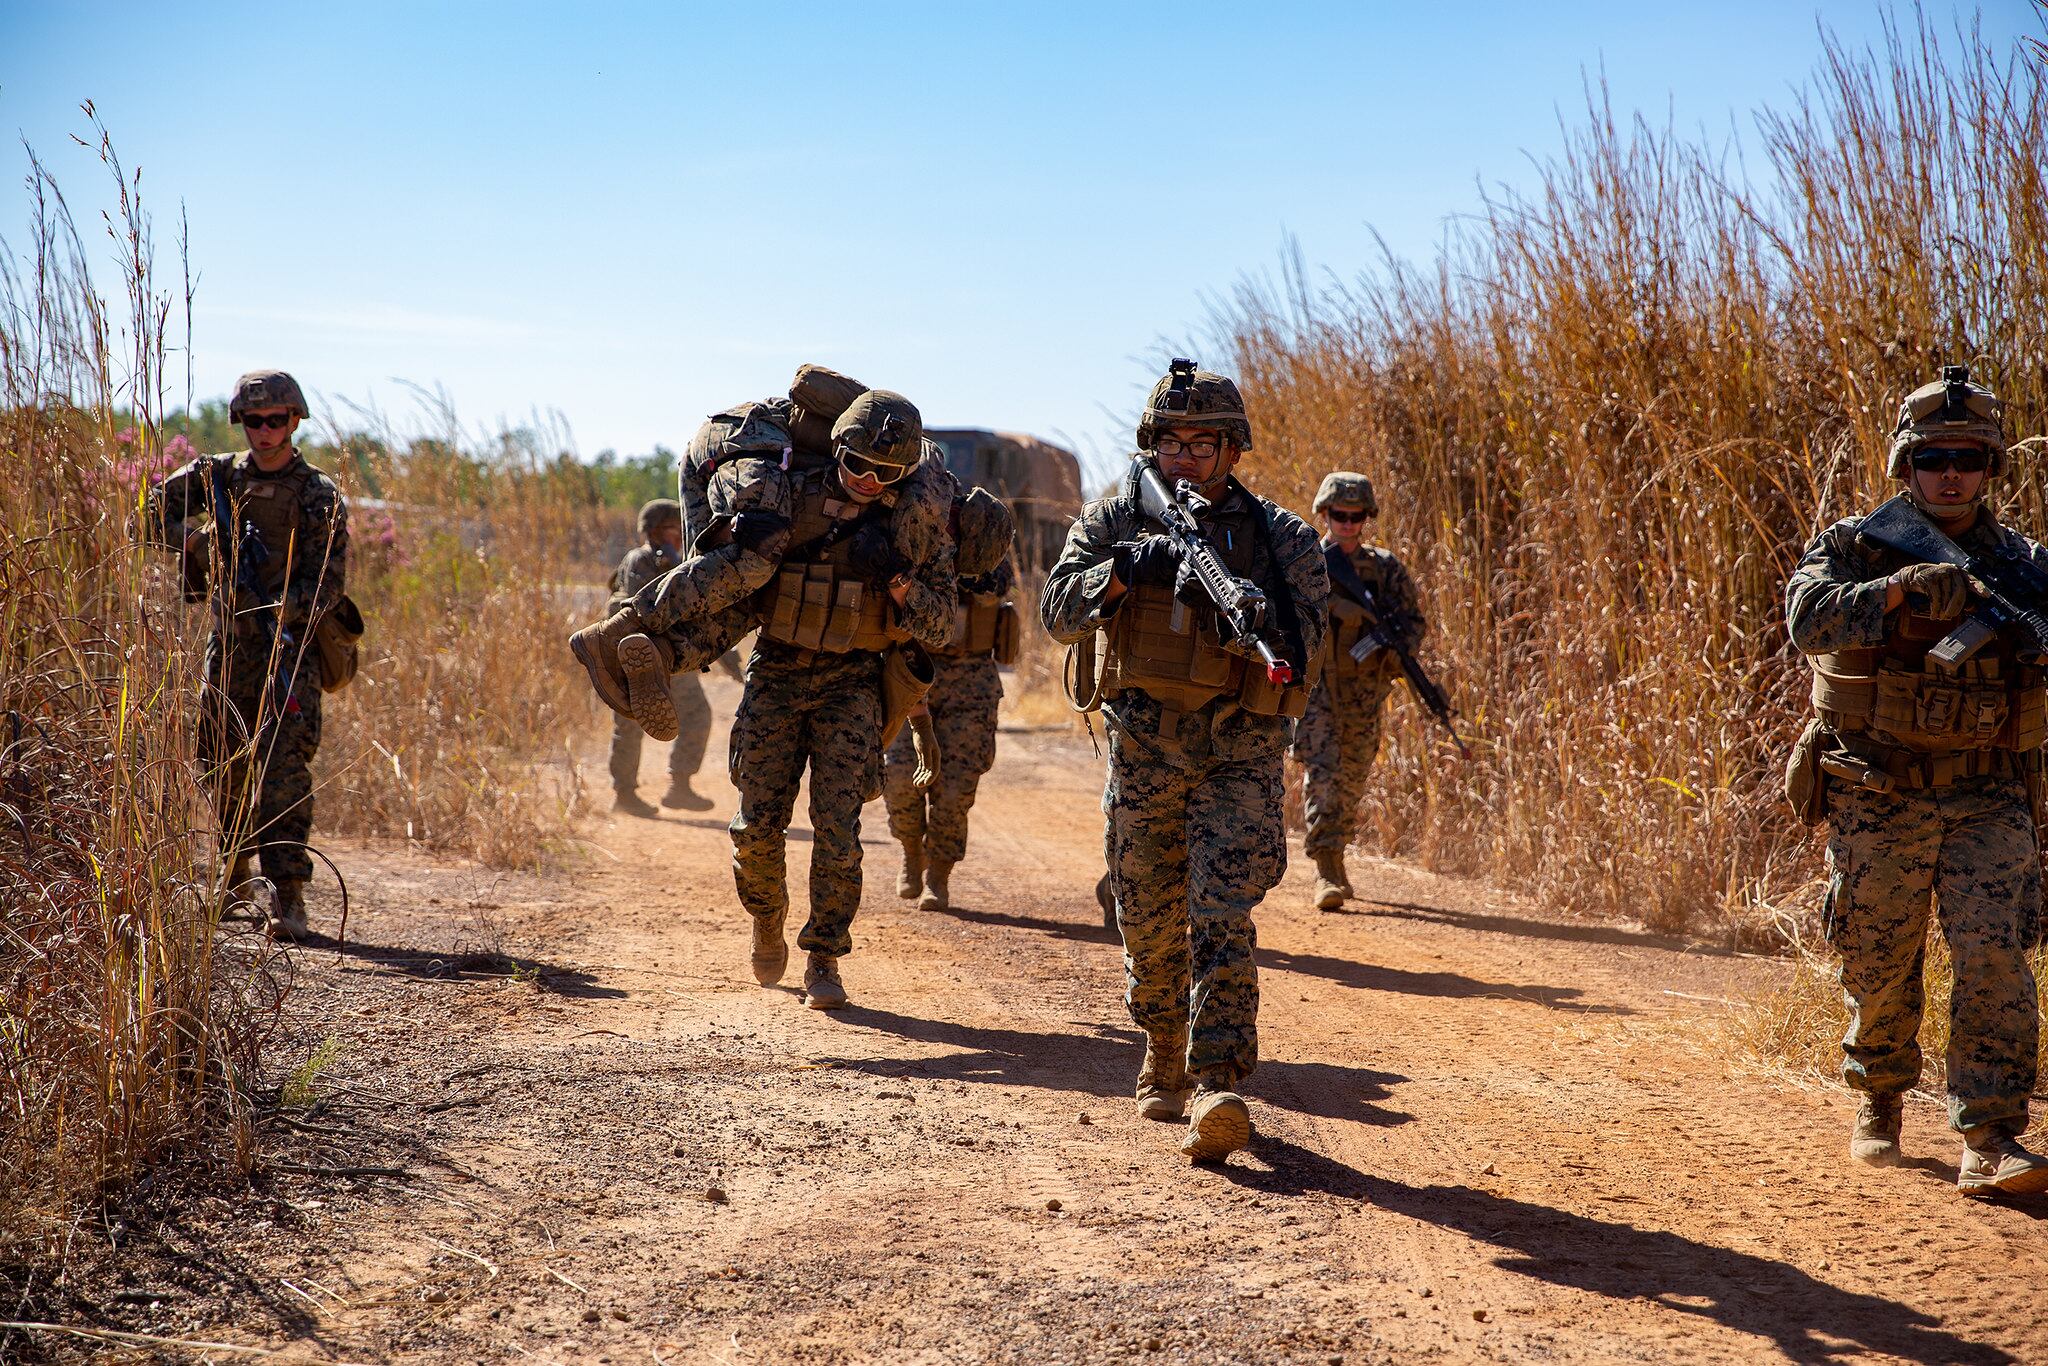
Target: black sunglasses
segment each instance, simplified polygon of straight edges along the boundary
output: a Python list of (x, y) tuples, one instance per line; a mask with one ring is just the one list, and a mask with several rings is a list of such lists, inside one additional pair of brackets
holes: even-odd
[(246, 428), (257, 429), (281, 429), (287, 426), (294, 415), (289, 413), (267, 415), (245, 414), (240, 421)]
[(1991, 460), (1990, 452), (1980, 449), (1925, 448), (1912, 454), (1911, 465), (1918, 472), (1942, 472), (1952, 468), (1964, 473), (1976, 473), (1986, 471)]
[(1347, 512), (1332, 508), (1328, 510), (1326, 514), (1331, 521), (1345, 524), (1362, 523), (1368, 520), (1368, 514), (1362, 511), (1358, 512)]

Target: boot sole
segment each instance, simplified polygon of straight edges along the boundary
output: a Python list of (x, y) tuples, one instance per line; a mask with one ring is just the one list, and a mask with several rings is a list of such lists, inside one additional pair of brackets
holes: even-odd
[(1958, 1190), (1966, 1196), (1983, 1197), (1998, 1195), (2030, 1195), (2048, 1192), (2048, 1168), (2041, 1168), (2011, 1176), (2002, 1182), (1985, 1180), (1972, 1182), (1959, 1177)]
[(1192, 1130), (1181, 1146), (1182, 1153), (1197, 1162), (1218, 1161), (1247, 1146), (1250, 1140), (1252, 1127), (1248, 1109), (1242, 1100), (1233, 1096), (1209, 1107), (1192, 1126)]
[(573, 655), (586, 670), (592, 687), (602, 701), (611, 709), (621, 715), (632, 716), (629, 698), (618, 689), (597, 659), (593, 648), (580, 631), (571, 635), (569, 643)]
[(626, 677), (629, 713), (649, 738), (662, 742), (673, 741), (679, 733), (679, 720), (669, 690), (669, 676), (658, 649), (645, 634), (634, 634), (621, 639), (618, 648), (619, 663)]

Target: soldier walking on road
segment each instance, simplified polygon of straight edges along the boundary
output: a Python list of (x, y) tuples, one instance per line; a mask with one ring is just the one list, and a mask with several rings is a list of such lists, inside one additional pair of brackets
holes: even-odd
[[(712, 803), (693, 789), (692, 780), (704, 762), (712, 713), (697, 671), (687, 669), (670, 674), (668, 687), (679, 727), (669, 753), (670, 786), (661, 799), (662, 807), (693, 811), (709, 810)], [(628, 552), (612, 576), (609, 612), (616, 612), (648, 584), (681, 562), (682, 508), (674, 499), (655, 499), (641, 508), (637, 526), (645, 543)], [(643, 731), (634, 718), (615, 712), (609, 766), (615, 793), (614, 809), (639, 817), (653, 817), (657, 812), (637, 795)]]
[[(251, 896), (250, 855), (255, 853), (273, 890), (263, 914), (271, 938), (297, 940), (308, 932), (302, 891), (313, 870), (308, 846), (313, 814), (311, 763), (321, 740), (322, 690), (348, 681), (324, 676), (315, 630), (343, 601), (348, 538), (346, 505), (332, 479), (306, 463), (291, 439), (308, 412), (299, 384), (283, 371), (255, 371), (240, 377), (230, 402), (229, 417), (245, 429), (247, 452), (201, 456), (168, 475), (147, 497), (146, 535), (186, 557), (188, 586), (205, 583), (217, 610), (207, 649), (199, 735), (201, 759), (209, 768), (226, 850), (234, 851), (230, 885), (243, 898)], [(206, 528), (190, 525), (201, 516), (212, 519)]]
[[(1377, 626), (1400, 648), (1414, 651), (1427, 631), (1412, 577), (1391, 552), (1363, 542), (1364, 525), (1379, 512), (1373, 486), (1365, 475), (1341, 470), (1324, 478), (1312, 507), (1324, 520), (1324, 554), (1331, 567), (1329, 649), (1324, 670), (1295, 729), (1292, 753), (1303, 766), (1306, 821), (1305, 850), (1317, 866), (1314, 902), (1320, 910), (1334, 910), (1354, 894), (1344, 865), (1345, 853), (1354, 836), (1357, 809), (1380, 745), (1382, 708), (1402, 670), (1395, 649), (1383, 646), (1360, 657), (1355, 648)], [(1340, 556), (1349, 561), (1350, 573), (1332, 559)]]
[[(1282, 789), (1289, 720), (1306, 706), (1309, 667), (1323, 648), (1329, 587), (1317, 536), (1300, 519), (1243, 488), (1231, 471), (1252, 442), (1252, 429), (1234, 381), (1178, 360), (1153, 390), (1136, 434), (1141, 454), (1121, 491), (1084, 509), (1049, 577), (1040, 611), (1049, 634), (1089, 655), (1099, 632), (1104, 638), (1100, 696), (1109, 734), (1106, 859), (1125, 950), (1127, 1006), (1148, 1040), (1136, 1087), (1140, 1114), (1160, 1120), (1189, 1119), (1181, 1151), (1198, 1160), (1218, 1160), (1250, 1141), (1250, 1111), (1236, 1093), (1257, 1062), (1254, 909), (1285, 871)], [(1180, 547), (1142, 510), (1139, 480), (1148, 460), (1171, 486), (1186, 479), (1206, 502), (1200, 526), (1228, 569), (1262, 591), (1297, 680), (1284, 688), (1222, 644), (1214, 613), (1190, 581)]]
[[(1813, 662), (1816, 715), (1793, 758), (1787, 785), (1805, 817), (1829, 823), (1826, 932), (1841, 956), (1840, 980), (1851, 1018), (1844, 1045), (1844, 1080), (1863, 1096), (1849, 1145), (1852, 1158), (1880, 1166), (1900, 1163), (1901, 1098), (1920, 1078), (1925, 945), (1935, 905), (1954, 967), (1946, 1082), (1950, 1122), (1965, 1138), (1957, 1185), (1968, 1194), (2048, 1191), (2048, 1162), (2019, 1145), (2036, 1079), (2039, 1019), (2036, 983), (2027, 958), (2041, 935), (2041, 879), (2037, 824), (2043, 740), (2048, 738), (2048, 673), (2034, 644), (2008, 626), (1958, 652), (1979, 581), (1958, 565), (1917, 561), (1860, 531), (1871, 518), (1849, 517), (1813, 540), (1787, 586), (1791, 641)], [(1905, 483), (1904, 498), (1966, 552), (2048, 569), (2048, 550), (1997, 521), (1984, 502), (1988, 482), (2007, 468), (2001, 403), (1959, 366), (1907, 397), (1893, 433), (1887, 474)]]
[[(1007, 600), (1016, 576), (1010, 557), (1016, 527), (1008, 506), (988, 492), (977, 488), (955, 503), (956, 567), (960, 591), (952, 632), (945, 646), (932, 652), (936, 673), (921, 714), (915, 712), (886, 755), (884, 793), (891, 831), (904, 847), (904, 861), (897, 892), (904, 900), (919, 898), (921, 910), (945, 910), (950, 904), (950, 872), (966, 853), (969, 817), (981, 776), (993, 766), (1002, 686), (998, 663), (1015, 659), (1018, 625), (1015, 606)], [(936, 771), (921, 761), (920, 748), (936, 755)]]

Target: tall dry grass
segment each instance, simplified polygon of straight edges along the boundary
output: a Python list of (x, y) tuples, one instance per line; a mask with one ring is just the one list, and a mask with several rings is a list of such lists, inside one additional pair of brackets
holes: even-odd
[(570, 819), (583, 800), (582, 758), (601, 709), (564, 645), (569, 631), (602, 613), (604, 581), (632, 524), (632, 513), (592, 502), (574, 480), (557, 479), (529, 441), (464, 440), (444, 408), (434, 413), (435, 436), (345, 438), (335, 470), (353, 506), (349, 590), (367, 620), (361, 672), (349, 689), (331, 699), (319, 763), (316, 831), (395, 838), (473, 856), (492, 866), (534, 866), (559, 853)]
[(158, 422), (172, 297), (157, 286), (148, 214), (102, 134), (97, 151), (116, 184), (118, 207), (107, 221), (120, 286), (108, 295), (97, 286), (89, 252), (49, 171), (31, 157), (29, 234), (0, 251), (0, 909), (0, 1281), (66, 1248), (80, 1210), (130, 1176), (181, 1152), (244, 1167), (252, 1153), (251, 1096), (258, 1051), (279, 996), (263, 954), (220, 934), (221, 871), (209, 802), (192, 759), (200, 651), (165, 558), (143, 550), (135, 539), (142, 487), (165, 463)]
[(2048, 413), (2048, 96), (2038, 64), (1921, 22), (1866, 53), (1829, 41), (1808, 93), (1787, 108), (1761, 111), (1746, 150), (1614, 118), (1599, 92), (1529, 193), (1494, 195), (1427, 270), (1394, 263), (1353, 282), (1316, 283), (1296, 260), (1277, 283), (1246, 285), (1216, 319), (1251, 387), (1260, 437), (1253, 477), (1301, 508), (1330, 467), (1363, 468), (1382, 490), (1378, 536), (1418, 570), (1433, 621), (1427, 652), (1465, 712), (1478, 758), (1454, 765), (1418, 711), (1398, 716), (1376, 778), (1370, 833), (1381, 849), (1499, 878), (1558, 905), (1757, 944), (1809, 925), (1820, 850), (1778, 795), (1782, 761), (1805, 711), (1806, 672), (1784, 633), (1782, 585), (1815, 530), (1886, 495), (1881, 456), (1900, 395), (1961, 360), (2008, 399), (2018, 460), (1999, 493), (2024, 527), (2043, 528), (2038, 437)]

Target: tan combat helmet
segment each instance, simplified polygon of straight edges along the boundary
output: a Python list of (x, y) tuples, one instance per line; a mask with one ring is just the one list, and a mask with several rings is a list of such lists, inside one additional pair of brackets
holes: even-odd
[(1327, 475), (1321, 483), (1313, 501), (1312, 510), (1319, 515), (1328, 508), (1334, 506), (1346, 511), (1361, 512), (1368, 517), (1376, 517), (1379, 511), (1373, 485), (1368, 477), (1360, 473), (1349, 471), (1336, 471)]
[(922, 459), (925, 445), (920, 411), (905, 396), (891, 391), (871, 389), (857, 397), (833, 423), (831, 437), (834, 454), (844, 472), (878, 479), (885, 484), (897, 483), (908, 476)]
[(1903, 400), (1892, 436), (1887, 467), (1888, 477), (1905, 482), (1908, 496), (1918, 505), (1920, 501), (1917, 486), (1911, 478), (1913, 455), (1928, 446), (1973, 445), (1988, 452), (1987, 481), (1980, 489), (1980, 498), (1989, 478), (2003, 474), (2008, 464), (2003, 424), (2004, 404), (1990, 390), (1971, 382), (1967, 365), (1944, 366), (1941, 379), (1911, 391)]
[(974, 488), (955, 504), (956, 538), (956, 571), (962, 578), (977, 578), (995, 571), (1011, 549), (1015, 534), (1015, 522), (1010, 508), (1000, 499), (981, 488)]
[(1169, 373), (1154, 385), (1137, 429), (1137, 444), (1141, 450), (1153, 450), (1160, 430), (1175, 427), (1212, 428), (1240, 452), (1252, 449), (1252, 431), (1242, 399), (1235, 381), (1213, 372), (1198, 369), (1194, 361), (1177, 357), (1170, 362)]
[(280, 370), (259, 370), (244, 374), (237, 381), (229, 406), (229, 421), (239, 423), (248, 411), (269, 407), (284, 407), (302, 420), (310, 417), (303, 394), (297, 381), (289, 374)]
[(643, 538), (649, 537), (658, 529), (668, 524), (682, 525), (681, 503), (670, 499), (654, 499), (643, 505), (638, 513), (638, 530)]

